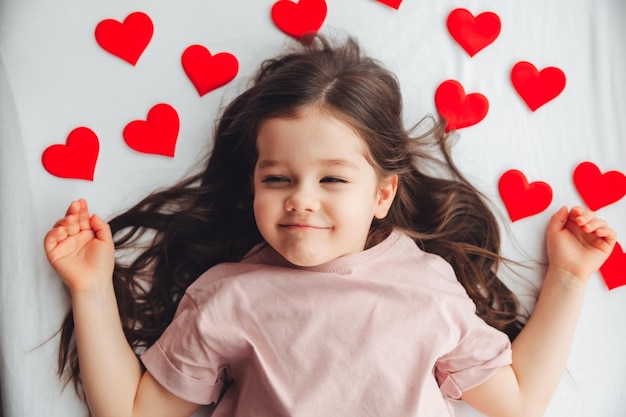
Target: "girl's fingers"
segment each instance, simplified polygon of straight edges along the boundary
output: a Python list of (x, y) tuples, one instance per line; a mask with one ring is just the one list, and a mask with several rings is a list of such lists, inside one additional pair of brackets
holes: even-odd
[(80, 230), (87, 230), (91, 229), (90, 218), (86, 201), (81, 199), (79, 201), (78, 222)]
[(67, 215), (67, 216), (59, 220), (54, 224), (53, 229), (61, 228), (65, 229), (68, 233), (73, 234), (80, 232), (80, 228), (77, 223), (77, 216), (73, 215)]
[(594, 212), (585, 210), (580, 207), (575, 207), (570, 212), (570, 217), (574, 222), (584, 233), (591, 234), (598, 238), (602, 239), (611, 246), (615, 243), (617, 236), (616, 232), (611, 228), (605, 220), (596, 217)]
[[(574, 207), (570, 212), (570, 219), (579, 227), (586, 233), (595, 233), (601, 229), (609, 229), (607, 222), (602, 219), (597, 218), (594, 212), (585, 210), (580, 207)], [(605, 231), (601, 233), (606, 233), (609, 231)]]
[(89, 220), (90, 222), (90, 226), (94, 231), (96, 236), (99, 240), (106, 241), (113, 241), (112, 237), (111, 230), (108, 224), (104, 221), (94, 214)]
[(49, 231), (46, 235), (44, 239), (44, 248), (48, 253), (55, 248), (59, 242), (67, 238), (67, 234), (64, 227), (55, 227)]
[(594, 213), (583, 208), (584, 207), (579, 206), (575, 206), (571, 208), (570, 213), (570, 217), (574, 218), (580, 216), (590, 215), (594, 215)]
[(607, 222), (603, 219), (597, 218), (595, 213), (591, 211), (587, 211), (579, 207), (574, 207), (570, 213), (570, 218), (587, 233), (592, 233), (610, 236), (616, 233), (609, 227)]
[(73, 214), (65, 217), (65, 221), (62, 225), (66, 230), (69, 236), (70, 235), (74, 235), (80, 232), (81, 228), (78, 222), (78, 216)]
[(594, 233), (597, 237), (602, 238), (610, 242), (615, 242), (617, 239), (617, 234), (614, 229), (611, 228), (607, 226), (602, 226), (604, 227), (599, 228), (594, 231)]
[(69, 235), (73, 235), (78, 233), (82, 230), (91, 230), (90, 218), (86, 201), (81, 199), (77, 201), (72, 202), (67, 209), (65, 217), (59, 220), (55, 223), (54, 228), (64, 227)]
[(68, 208), (65, 214), (66, 216), (70, 215), (77, 214), (80, 208), (80, 204), (79, 201), (72, 201), (68, 207)]
[(566, 224), (568, 219), (568, 212), (567, 207), (564, 206), (552, 215), (551, 221), (548, 227), (556, 232), (561, 231)]
[(581, 226), (588, 222), (596, 217), (594, 212), (583, 209), (582, 207), (576, 206), (571, 209), (569, 214), (569, 218), (577, 224)]
[(598, 230), (599, 229), (606, 227), (607, 225), (605, 221), (600, 219), (594, 218), (580, 226), (586, 233), (592, 233)]

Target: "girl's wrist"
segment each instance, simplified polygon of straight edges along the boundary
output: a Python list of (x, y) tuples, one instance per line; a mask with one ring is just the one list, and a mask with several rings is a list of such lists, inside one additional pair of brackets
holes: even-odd
[(103, 295), (107, 295), (114, 292), (114, 287), (111, 279), (110, 278), (106, 280), (102, 280), (81, 286), (77, 288), (70, 288), (70, 294), (73, 300), (82, 299), (88, 300), (89, 299), (101, 298)]
[(564, 268), (549, 266), (546, 275), (546, 283), (550, 281), (563, 287), (564, 288), (576, 291), (585, 291), (588, 278), (582, 278), (577, 274)]

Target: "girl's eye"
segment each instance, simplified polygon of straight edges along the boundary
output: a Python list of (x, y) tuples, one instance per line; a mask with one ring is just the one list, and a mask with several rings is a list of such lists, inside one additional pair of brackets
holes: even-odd
[(264, 178), (263, 178), (261, 182), (264, 183), (274, 184), (287, 183), (289, 182), (289, 179), (285, 177), (277, 176), (268, 176)]
[(324, 177), (320, 182), (324, 183), (328, 183), (335, 184), (335, 183), (339, 184), (343, 184), (348, 183), (348, 181), (344, 179), (336, 177)]

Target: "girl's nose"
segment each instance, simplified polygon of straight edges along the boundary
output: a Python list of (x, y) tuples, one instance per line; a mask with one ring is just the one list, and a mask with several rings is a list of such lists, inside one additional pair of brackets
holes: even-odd
[(301, 187), (299, 187), (292, 192), (285, 200), (285, 210), (291, 212), (314, 212), (319, 210), (321, 205), (318, 197), (312, 192)]

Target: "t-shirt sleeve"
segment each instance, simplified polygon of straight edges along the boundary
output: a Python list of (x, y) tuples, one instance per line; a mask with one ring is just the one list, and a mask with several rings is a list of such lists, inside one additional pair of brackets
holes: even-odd
[(457, 310), (454, 315), (455, 320), (458, 324), (458, 342), (453, 349), (438, 360), (435, 369), (435, 375), (443, 395), (450, 399), (457, 400), (461, 398), (462, 393), (481, 384), (489, 379), (502, 367), (512, 363), (512, 356), (511, 345), (507, 335), (489, 325), (475, 314), (475, 307), (472, 301), (468, 298), (456, 304)]
[(145, 367), (160, 384), (169, 391), (182, 399), (198, 404), (207, 404), (216, 403), (224, 385), (224, 371), (227, 366), (226, 360), (208, 345), (206, 333), (207, 326), (196, 304), (191, 297), (185, 294), (180, 303), (174, 319), (157, 342), (142, 355), (141, 359)]

